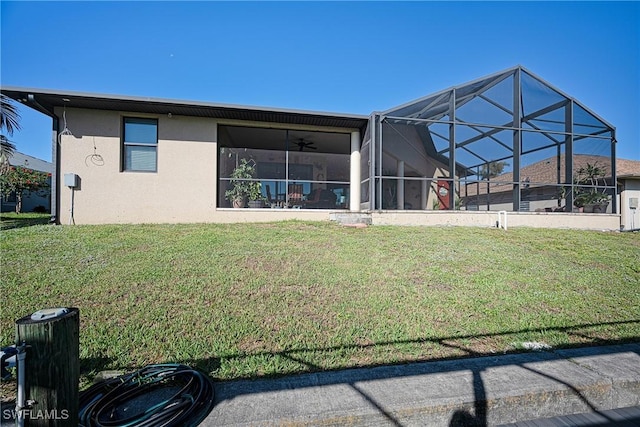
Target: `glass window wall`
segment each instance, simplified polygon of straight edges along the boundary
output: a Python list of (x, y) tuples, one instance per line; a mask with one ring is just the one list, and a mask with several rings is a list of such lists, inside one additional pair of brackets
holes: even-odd
[[(337, 209), (344, 209), (348, 207), (349, 200), (350, 158), (350, 134), (323, 132), (227, 126), (221, 125), (219, 129), (219, 176), (218, 207), (232, 207), (237, 192), (244, 193), (244, 199), (237, 205), (254, 208)], [(250, 167), (248, 173), (238, 177), (238, 172), (247, 163)]]

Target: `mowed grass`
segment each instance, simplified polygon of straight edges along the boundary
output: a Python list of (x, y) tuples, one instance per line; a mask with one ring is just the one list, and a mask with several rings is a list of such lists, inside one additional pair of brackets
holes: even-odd
[(46, 213), (23, 213), (7, 212), (0, 214), (0, 230), (5, 230), (15, 228), (31, 226), (41, 224), (48, 224), (50, 220), (51, 215)]
[(85, 382), (98, 371), (108, 369), (132, 370), (154, 362), (182, 362), (199, 368), (219, 380), (519, 351), (523, 342), (535, 341), (558, 347), (635, 341), (640, 337), (640, 233), (524, 229), (508, 230), (442, 227), (390, 227), (348, 228), (329, 223), (292, 222), (262, 224), (53, 226), (41, 225), (2, 231), (2, 276), (1, 345), (14, 343), (14, 320), (45, 307), (74, 306), (81, 310), (80, 342), (81, 368)]

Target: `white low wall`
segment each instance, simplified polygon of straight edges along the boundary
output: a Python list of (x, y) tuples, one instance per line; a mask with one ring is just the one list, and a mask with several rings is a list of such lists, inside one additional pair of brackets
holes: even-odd
[[(457, 211), (453, 212), (443, 211), (418, 212), (413, 211), (384, 211), (380, 212), (371, 212), (372, 224), (377, 225), (435, 226), (461, 226), (496, 227), (498, 220), (498, 212)], [(620, 230), (620, 215), (614, 214), (557, 213), (537, 212), (507, 212), (507, 227), (559, 228), (568, 229), (606, 230)]]
[[(355, 216), (371, 216), (371, 225), (423, 226), (460, 226), (483, 227), (496, 227), (498, 220), (498, 212), (454, 211), (456, 212), (436, 211), (423, 212), (417, 211), (383, 211), (381, 212), (366, 212), (354, 213)], [(613, 214), (553, 213), (507, 212), (507, 228), (518, 227), (598, 230), (620, 230), (620, 216)], [(350, 215), (348, 211), (280, 209), (217, 209), (214, 222), (230, 223), (249, 222), (271, 222), (295, 219), (313, 221), (327, 221), (338, 216)]]

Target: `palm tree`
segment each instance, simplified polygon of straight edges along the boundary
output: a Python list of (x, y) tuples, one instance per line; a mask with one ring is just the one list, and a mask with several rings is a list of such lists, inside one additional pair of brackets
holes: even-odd
[(20, 130), (20, 116), (16, 107), (10, 98), (3, 94), (1, 94), (0, 99), (0, 129), (5, 129), (9, 135), (12, 135), (15, 130)]
[(509, 163), (504, 161), (492, 161), (482, 165), (478, 175), (482, 178), (480, 179), (486, 180), (491, 178), (496, 177), (503, 173), (505, 167), (509, 165)]
[(9, 166), (9, 158), (13, 156), (16, 148), (12, 142), (7, 139), (5, 135), (0, 135), (0, 174), (4, 173)]
[[(10, 98), (3, 94), (0, 95), (0, 129), (5, 130), (10, 135), (12, 135), (14, 131), (20, 129), (20, 116), (16, 107), (12, 102)], [(14, 144), (3, 134), (0, 137), (0, 171), (4, 169), (8, 164), (9, 158), (13, 156), (16, 148)]]

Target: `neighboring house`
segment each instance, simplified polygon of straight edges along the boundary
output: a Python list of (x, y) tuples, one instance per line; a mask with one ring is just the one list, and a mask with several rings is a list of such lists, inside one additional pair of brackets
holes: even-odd
[[(53, 209), (59, 223), (228, 222), (292, 219), (326, 220), (344, 213), (369, 217), (375, 223), (455, 224), (488, 225), (495, 223), (496, 209), (517, 213), (511, 224), (520, 225), (613, 229), (621, 226), (617, 198), (613, 196), (608, 214), (585, 214), (570, 218), (536, 211), (525, 205), (533, 185), (555, 187), (568, 184), (581, 155), (602, 157), (607, 165), (615, 164), (615, 128), (591, 110), (519, 65), (483, 78), (442, 91), (381, 112), (364, 115), (330, 113), (24, 88), (2, 87), (2, 93), (53, 118), (55, 162)], [(246, 184), (258, 182), (263, 201), (249, 205), (253, 208), (233, 209), (246, 204), (246, 200), (232, 201), (225, 197), (238, 181), (233, 170), (242, 165), (245, 159), (253, 169), (253, 174), (239, 179)], [(541, 182), (523, 182), (531, 166), (550, 157), (558, 168), (549, 176), (540, 176)], [(466, 203), (474, 186), (477, 197), (483, 193), (477, 188), (494, 186), (502, 192), (500, 203)], [(501, 183), (482, 172), (498, 161), (505, 165)], [(604, 190), (616, 195), (615, 173)], [(548, 193), (539, 202), (552, 205), (557, 201)]]
[[(53, 174), (55, 170), (53, 163), (46, 161), (19, 152), (15, 152), (9, 159), (10, 166), (17, 166), (45, 173)], [(44, 191), (40, 192), (24, 192), (22, 202), (22, 212), (32, 212), (36, 210), (47, 212), (51, 212), (51, 200), (50, 191)], [(16, 208), (16, 196), (13, 191), (12, 193), (0, 197), (1, 212), (14, 212)], [(51, 186), (51, 177), (48, 182)]]
[(617, 165), (620, 201), (621, 223), (622, 230), (640, 230), (640, 161), (626, 160), (618, 160), (616, 164)]
[[(599, 190), (607, 188), (606, 192), (612, 199), (615, 193), (614, 189), (613, 168), (610, 157), (605, 156), (574, 154), (573, 159), (573, 179), (566, 182), (564, 172), (566, 168), (565, 154), (559, 156), (554, 156), (520, 168), (520, 174), (523, 187), (521, 198), (520, 211), (543, 212), (578, 212), (578, 208), (574, 206), (567, 210), (565, 193), (575, 181), (580, 171), (592, 166), (597, 166), (603, 171), (603, 175), (599, 181)], [(509, 210), (512, 194), (513, 172), (508, 172), (491, 178), (481, 184), (477, 182), (461, 186), (460, 192), (461, 204), (461, 209), (474, 209), (490, 207), (496, 210)], [(615, 164), (616, 175), (620, 184), (623, 176), (627, 178), (640, 175), (640, 161), (624, 159), (616, 159)], [(613, 213), (613, 203), (608, 203), (606, 212)]]

